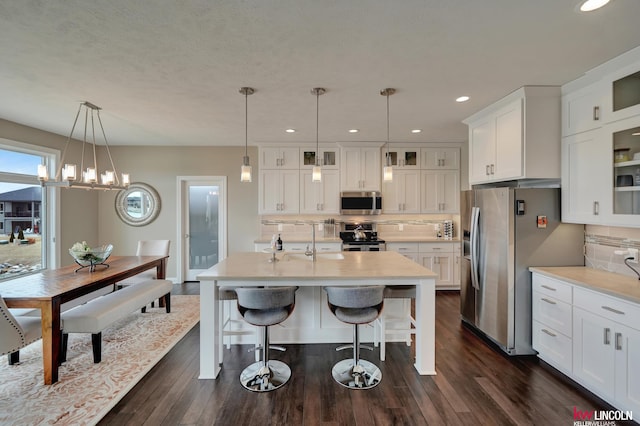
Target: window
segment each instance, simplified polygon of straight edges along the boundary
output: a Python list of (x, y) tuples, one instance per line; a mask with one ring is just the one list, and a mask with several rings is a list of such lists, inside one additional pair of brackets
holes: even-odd
[(47, 233), (47, 213), (44, 208), (47, 192), (40, 185), (37, 179), (37, 165), (49, 163), (52, 157), (50, 153), (44, 150), (40, 153), (36, 148), (0, 139), (0, 264), (7, 265), (0, 272), (0, 280), (8, 279), (42, 269), (47, 266), (47, 238), (43, 238)]

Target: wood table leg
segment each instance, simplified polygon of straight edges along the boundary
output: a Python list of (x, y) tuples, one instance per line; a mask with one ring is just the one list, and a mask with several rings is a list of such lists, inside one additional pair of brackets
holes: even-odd
[(50, 385), (58, 381), (59, 358), (60, 354), (61, 337), (60, 314), (60, 303), (58, 299), (54, 299), (49, 303), (44, 304), (41, 308), (42, 341), (43, 351), (43, 358), (44, 380), (45, 385)]

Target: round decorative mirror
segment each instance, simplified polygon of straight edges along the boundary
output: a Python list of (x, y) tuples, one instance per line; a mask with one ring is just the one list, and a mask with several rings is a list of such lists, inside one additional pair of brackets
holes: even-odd
[(131, 183), (128, 188), (119, 192), (116, 197), (115, 202), (115, 210), (122, 221), (133, 226), (142, 226), (151, 223), (158, 215), (160, 211), (160, 197), (156, 190), (151, 186), (144, 183), (137, 182)]

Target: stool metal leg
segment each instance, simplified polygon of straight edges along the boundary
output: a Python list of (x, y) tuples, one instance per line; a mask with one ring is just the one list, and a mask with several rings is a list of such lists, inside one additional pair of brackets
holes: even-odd
[(359, 325), (355, 324), (354, 329), (353, 358), (343, 360), (335, 364), (332, 370), (333, 379), (343, 386), (352, 389), (369, 389), (375, 387), (382, 380), (382, 373), (376, 365), (366, 360), (360, 359), (360, 350)]
[(280, 361), (274, 360), (269, 360), (269, 339), (268, 326), (263, 327), (263, 347), (262, 345), (263, 360), (254, 363), (245, 368), (240, 375), (241, 384), (248, 390), (256, 392), (265, 392), (277, 389), (284, 385), (291, 378), (291, 371), (288, 365)]

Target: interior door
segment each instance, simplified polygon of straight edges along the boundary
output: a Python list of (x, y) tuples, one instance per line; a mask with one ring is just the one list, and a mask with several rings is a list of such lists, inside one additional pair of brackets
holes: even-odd
[(199, 274), (213, 266), (226, 256), (226, 177), (190, 177), (182, 179), (180, 183), (181, 215), (180, 239), (181, 245), (180, 253), (181, 261), (180, 275), (184, 281), (196, 281)]

